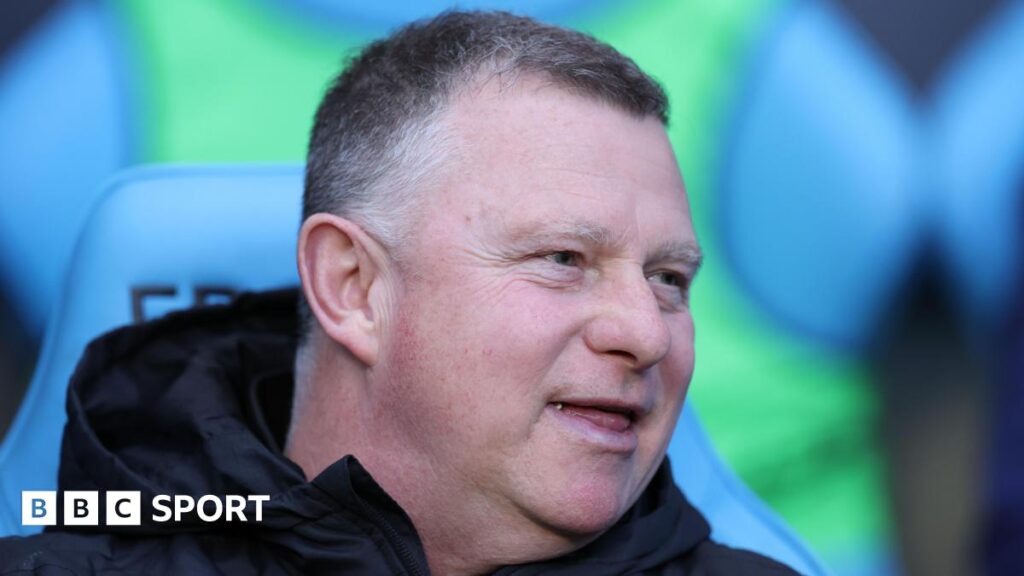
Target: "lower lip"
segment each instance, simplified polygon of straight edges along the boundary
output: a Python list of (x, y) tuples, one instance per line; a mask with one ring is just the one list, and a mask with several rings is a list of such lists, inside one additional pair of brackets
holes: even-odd
[(638, 446), (638, 439), (632, 424), (623, 431), (614, 430), (597, 424), (587, 419), (556, 408), (553, 404), (548, 404), (546, 410), (575, 435), (592, 444), (611, 452), (627, 454), (635, 451)]

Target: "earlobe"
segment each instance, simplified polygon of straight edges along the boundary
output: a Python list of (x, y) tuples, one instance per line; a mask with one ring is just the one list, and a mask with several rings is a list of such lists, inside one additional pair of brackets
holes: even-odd
[(310, 308), (324, 333), (332, 340), (348, 349), (351, 354), (368, 366), (376, 364), (379, 344), (369, 292), (375, 281), (381, 280), (378, 267), (371, 257), (366, 242), (372, 242), (355, 223), (331, 214), (319, 213), (308, 217), (300, 230), (297, 262), (303, 289)]

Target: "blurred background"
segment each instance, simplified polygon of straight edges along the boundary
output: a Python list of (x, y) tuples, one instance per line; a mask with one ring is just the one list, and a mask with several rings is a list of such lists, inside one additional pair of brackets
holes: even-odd
[[(1024, 417), (1024, 313), (1020, 246), (1024, 209), (1024, 2), (1007, 0), (647, 0), (497, 0), (460, 3), (460, 7), (505, 8), (589, 32), (620, 49), (663, 83), (672, 101), (670, 134), (685, 174), (707, 263), (694, 291), (698, 360), (691, 398), (723, 456), (749, 485), (791, 524), (838, 575), (1024, 575)], [(104, 181), (121, 168), (142, 163), (302, 161), (316, 103), (347, 53), (398, 25), (449, 6), (443, 0), (175, 0), (38, 0), (0, 4), (0, 433), (7, 428), (30, 378), (51, 308), (79, 226)]]

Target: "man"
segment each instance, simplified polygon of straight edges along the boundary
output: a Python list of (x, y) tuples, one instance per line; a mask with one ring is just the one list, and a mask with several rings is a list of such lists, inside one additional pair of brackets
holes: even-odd
[(664, 458), (693, 370), (693, 327), (687, 294), (701, 261), (681, 177), (664, 129), (668, 107), (663, 91), (628, 59), (587, 36), (502, 13), (450, 13), (405, 28), (364, 50), (330, 88), (318, 111), (310, 145), (298, 262), (304, 296), (300, 323), (293, 318), (293, 294), (249, 296), (229, 307), (180, 314), (137, 328), (117, 331), (92, 344), (71, 385), (60, 478), (61, 490), (140, 490), (148, 503), (152, 494), (269, 494), (260, 523), (202, 522), (192, 512), (176, 522), (151, 522), (148, 509), (140, 526), (57, 532), (0, 544), (9, 571), (196, 573), (621, 574), (790, 574), (787, 568), (762, 557), (711, 543), (708, 526), (675, 487)]

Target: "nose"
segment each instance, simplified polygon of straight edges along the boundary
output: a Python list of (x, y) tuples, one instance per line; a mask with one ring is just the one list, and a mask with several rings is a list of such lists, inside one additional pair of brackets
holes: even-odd
[(585, 344), (595, 353), (620, 357), (634, 370), (642, 371), (658, 363), (669, 351), (671, 344), (671, 334), (663, 312), (642, 270), (638, 268), (623, 271), (614, 278), (604, 278), (596, 296), (595, 312), (583, 331)]

